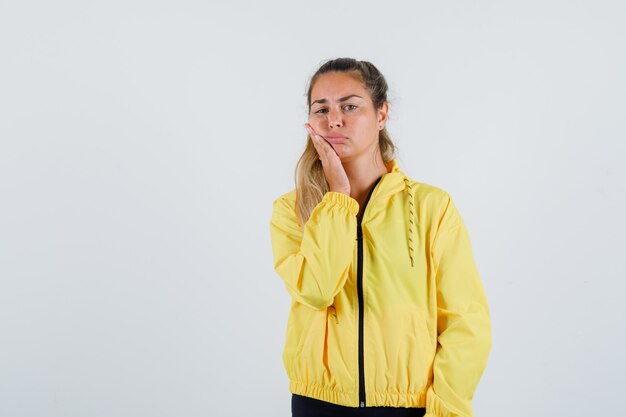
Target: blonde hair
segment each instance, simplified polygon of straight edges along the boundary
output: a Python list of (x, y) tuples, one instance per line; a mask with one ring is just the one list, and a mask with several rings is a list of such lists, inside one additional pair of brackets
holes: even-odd
[[(306, 223), (315, 207), (329, 190), (329, 186), (326, 180), (322, 165), (317, 152), (308, 134), (305, 150), (298, 161), (295, 169), (296, 209), (301, 227)], [(369, 91), (372, 102), (375, 109), (380, 109), (387, 100), (388, 85), (384, 77), (374, 65), (367, 61), (361, 61), (351, 58), (337, 58), (324, 62), (310, 79), (306, 93), (309, 113), (310, 113), (312, 87), (320, 75), (331, 71), (342, 72), (352, 75), (363, 84), (364, 88)], [(396, 156), (397, 149), (385, 127), (379, 133), (379, 147), (382, 158), (386, 166)]]

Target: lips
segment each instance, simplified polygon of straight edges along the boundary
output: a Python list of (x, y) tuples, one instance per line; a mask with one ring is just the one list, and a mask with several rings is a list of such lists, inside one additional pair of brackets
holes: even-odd
[(330, 143), (336, 144), (339, 143), (343, 143), (348, 139), (344, 137), (328, 137), (326, 140)]
[(345, 141), (347, 138), (344, 136), (327, 136), (324, 138), (328, 141), (332, 143), (339, 143)]

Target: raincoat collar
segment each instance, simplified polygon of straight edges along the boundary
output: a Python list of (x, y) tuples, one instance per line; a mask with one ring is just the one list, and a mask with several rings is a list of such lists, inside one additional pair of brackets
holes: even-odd
[(379, 182), (373, 191), (368, 204), (371, 208), (368, 207), (368, 211), (376, 211), (384, 209), (389, 199), (394, 195), (400, 192), (404, 192), (407, 194), (406, 203), (407, 224), (406, 231), (406, 236), (409, 252), (410, 265), (415, 267), (415, 247), (417, 243), (417, 237), (415, 209), (414, 190), (415, 183), (400, 169), (397, 160), (393, 159), (386, 164), (387, 172), (381, 178)]
[(396, 160), (392, 160), (386, 165), (387, 171), (382, 177), (378, 185), (374, 190), (370, 200), (374, 201), (382, 199), (385, 200), (394, 194), (403, 190), (405, 186), (403, 179), (405, 175), (399, 168)]

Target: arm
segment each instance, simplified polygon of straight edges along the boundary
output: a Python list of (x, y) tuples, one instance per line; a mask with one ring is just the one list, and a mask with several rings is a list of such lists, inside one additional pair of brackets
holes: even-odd
[(468, 231), (456, 207), (449, 196), (432, 248), (432, 256), (436, 270), (438, 346), (433, 365), (433, 382), (427, 393), (426, 417), (473, 417), (472, 398), (486, 365), (491, 347), (491, 331), (490, 314), (484, 289), (474, 260)]
[(312, 212), (302, 231), (295, 212), (294, 202), (281, 198), (274, 201), (270, 229), (274, 262), (274, 268), (284, 282), (287, 290), (295, 300), (315, 309), (322, 309), (331, 305), (335, 296), (343, 287), (347, 279), (350, 265), (352, 261), (356, 235), (358, 202), (347, 194), (328, 191)]

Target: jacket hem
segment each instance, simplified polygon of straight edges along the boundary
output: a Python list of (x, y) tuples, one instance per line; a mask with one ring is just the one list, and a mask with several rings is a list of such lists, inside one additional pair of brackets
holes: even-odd
[(370, 392), (366, 397), (366, 406), (374, 406), (416, 408), (426, 408), (426, 400), (427, 388), (420, 391), (378, 391)]
[(447, 408), (443, 401), (434, 391), (431, 384), (428, 390), (427, 399), (426, 413), (423, 417), (458, 417), (461, 415), (453, 412)]
[[(417, 408), (426, 408), (427, 400), (427, 388), (420, 391), (401, 392), (385, 391), (380, 391), (368, 392), (366, 396), (366, 407), (394, 407)], [(339, 405), (358, 408), (358, 398), (356, 402), (352, 400), (357, 398), (357, 391), (346, 392), (305, 382), (297, 381), (290, 381), (290, 391), (295, 394), (309, 397)], [(426, 414), (431, 417), (440, 417), (439, 415), (431, 414)]]
[(339, 405), (351, 407), (356, 407), (359, 405), (350, 401), (356, 394), (355, 392), (349, 393), (327, 387), (323, 387), (318, 385), (291, 380), (290, 383), (290, 390), (292, 393), (317, 399)]

